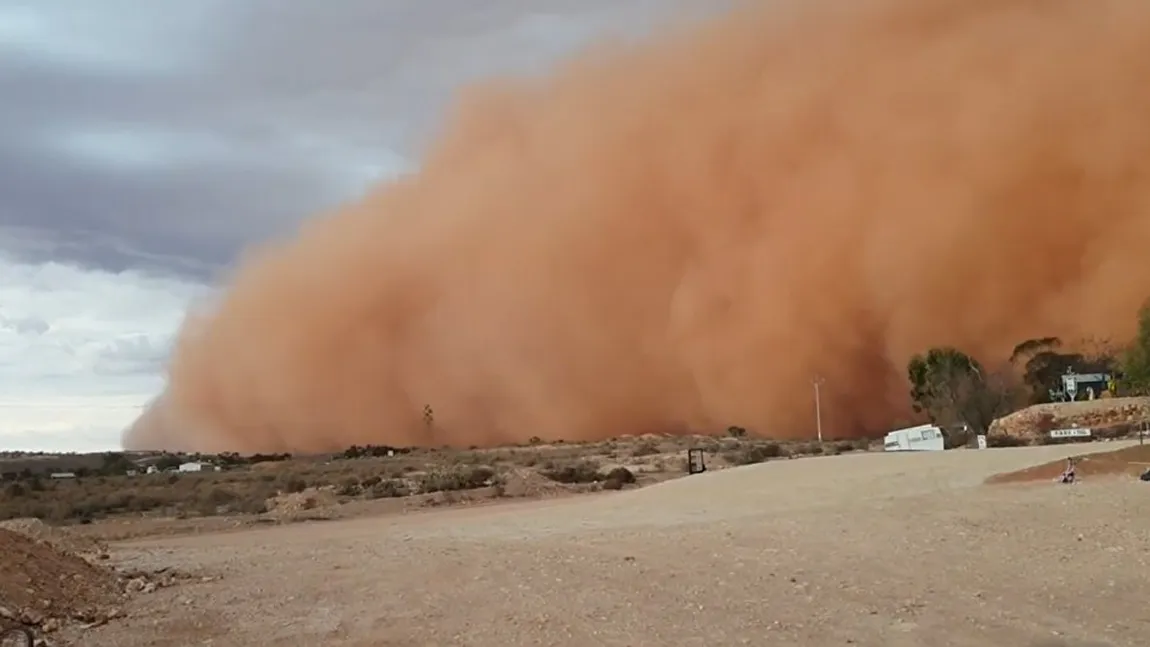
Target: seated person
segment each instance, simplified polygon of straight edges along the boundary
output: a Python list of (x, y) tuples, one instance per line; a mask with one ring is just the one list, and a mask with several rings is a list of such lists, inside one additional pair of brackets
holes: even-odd
[(1066, 469), (1059, 478), (1059, 483), (1069, 484), (1075, 482), (1076, 472), (1075, 463), (1073, 459), (1068, 459)]

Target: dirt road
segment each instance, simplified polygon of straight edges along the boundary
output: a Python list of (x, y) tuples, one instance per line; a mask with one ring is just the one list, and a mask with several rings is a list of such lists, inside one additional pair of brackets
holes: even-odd
[(117, 548), (117, 558), (141, 566), (171, 565), (223, 579), (169, 588), (139, 599), (130, 619), (77, 636), (80, 645), (411, 646), (437, 645), (504, 646), (838, 645), (908, 647), (1144, 644), (1150, 630), (1150, 484), (1115, 479), (1071, 485), (984, 486), (989, 475), (1083, 452), (1082, 448), (1046, 447), (901, 455), (872, 454), (783, 461), (685, 478), (640, 490), (565, 500), (380, 518), (320, 523), (135, 543)]

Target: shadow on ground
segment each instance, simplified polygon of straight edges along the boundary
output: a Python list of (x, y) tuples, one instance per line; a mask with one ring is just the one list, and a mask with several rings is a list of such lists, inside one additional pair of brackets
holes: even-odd
[[(1150, 445), (1138, 445), (1114, 451), (1085, 455), (1078, 458), (1076, 464), (1077, 477), (1082, 478), (1115, 476), (1126, 476), (1137, 477), (1150, 468)], [(1023, 483), (1055, 480), (1061, 475), (1066, 467), (1066, 461), (1060, 460), (1017, 471), (997, 474), (987, 479), (987, 484), (1000, 484)]]

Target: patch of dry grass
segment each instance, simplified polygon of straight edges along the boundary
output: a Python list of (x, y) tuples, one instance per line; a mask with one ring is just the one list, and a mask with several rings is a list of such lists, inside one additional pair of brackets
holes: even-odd
[(69, 457), (72, 461), (91, 467), (75, 479), (54, 479), (25, 473), (0, 481), (0, 519), (34, 517), (58, 523), (79, 522), (122, 516), (183, 518), (266, 513), (266, 501), (274, 496), (317, 488), (331, 488), (341, 502), (437, 495), (434, 501), (456, 500), (447, 494), (472, 492), (499, 497), (506, 474), (527, 469), (573, 492), (647, 484), (686, 475), (686, 449), (697, 448), (705, 451), (709, 470), (773, 460), (865, 449), (866, 442), (846, 441), (822, 444), (806, 442), (780, 443), (756, 438), (646, 435), (594, 443), (532, 442), (521, 446), (486, 449), (424, 449), (391, 452), (384, 448), (357, 448), (339, 455), (304, 457), (248, 464), (234, 456), (228, 458), (225, 471), (123, 475), (123, 460), (104, 461), (105, 469), (121, 469), (121, 474), (90, 474), (100, 463), (99, 457)]

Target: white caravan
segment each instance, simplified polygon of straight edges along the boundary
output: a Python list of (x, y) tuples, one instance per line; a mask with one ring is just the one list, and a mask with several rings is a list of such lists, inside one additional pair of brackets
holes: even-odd
[(884, 438), (884, 451), (940, 451), (945, 449), (945, 437), (940, 427), (930, 424), (915, 426), (889, 432)]

